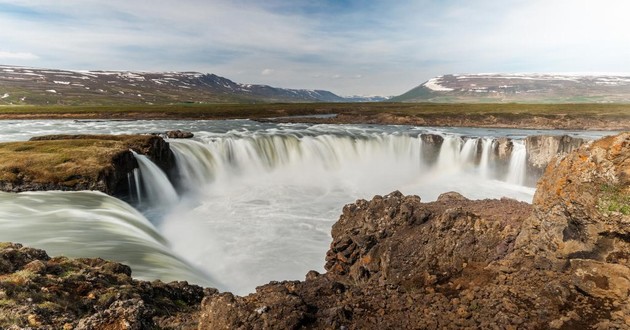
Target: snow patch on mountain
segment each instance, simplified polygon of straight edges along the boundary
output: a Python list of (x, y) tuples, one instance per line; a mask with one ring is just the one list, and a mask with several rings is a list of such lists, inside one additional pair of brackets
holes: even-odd
[(452, 91), (455, 89), (446, 87), (440, 84), (442, 77), (444, 76), (440, 76), (440, 77), (433, 78), (429, 80), (425, 83), (424, 84), (425, 87), (430, 89), (434, 91)]

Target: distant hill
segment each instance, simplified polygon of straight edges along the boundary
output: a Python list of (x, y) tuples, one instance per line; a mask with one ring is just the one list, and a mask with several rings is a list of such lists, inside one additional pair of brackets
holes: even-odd
[(401, 95), (390, 99), (395, 102), (433, 102), (454, 103), (458, 102), (475, 103), (506, 103), (510, 102), (533, 103), (630, 103), (630, 75), (530, 74), (453, 74), (436, 77)]
[(178, 103), (246, 103), (269, 102), (353, 102), (374, 101), (370, 98), (356, 97), (345, 98), (324, 90), (290, 89), (278, 88), (265, 85), (241, 84), (213, 74), (206, 74), (195, 72), (144, 72), (122, 71), (78, 71), (31, 68), (0, 65), (0, 105), (43, 105), (50, 104), (73, 105), (159, 104)]

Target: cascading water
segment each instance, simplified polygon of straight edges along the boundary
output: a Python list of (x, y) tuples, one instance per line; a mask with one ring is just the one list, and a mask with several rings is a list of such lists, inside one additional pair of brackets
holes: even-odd
[[(135, 133), (178, 129), (194, 131), (196, 141), (168, 140), (176, 157), (177, 171), (174, 182), (183, 194), (180, 199), (163, 172), (142, 155), (137, 156), (140, 167), (129, 179), (130, 191), (137, 191), (136, 199), (145, 215), (160, 214), (157, 228), (123, 202), (99, 193), (50, 192), (0, 195), (0, 240), (15, 241), (46, 249), (53, 255), (109, 258), (129, 264), (135, 275), (143, 278), (182, 279), (243, 294), (271, 280), (301, 279), (309, 269), (323, 270), (324, 256), (330, 242), (330, 229), (345, 203), (399, 190), (406, 194), (418, 194), (426, 202), (447, 191), (457, 191), (470, 198), (499, 198), (503, 196), (530, 201), (534, 190), (521, 184), (530, 181), (518, 168), (519, 163), (524, 167), (520, 140), (527, 134), (522, 131), (449, 128), (429, 129), (405, 126), (315, 125), (259, 123), (248, 121), (136, 121), (132, 122), (12, 121), (7, 129), (0, 129), (0, 140), (24, 140), (36, 134), (91, 133)], [(492, 155), (493, 136), (513, 137), (514, 147), (509, 170), (503, 167), (501, 173), (509, 172), (505, 182), (492, 180), (502, 165)], [(423, 142), (420, 134), (439, 134), (445, 139), (440, 147)], [(487, 137), (461, 139), (462, 135)]]
[(508, 172), (506, 180), (507, 182), (518, 185), (524, 185), (526, 180), (526, 172), (527, 162), (526, 164), (527, 153), (525, 145), (522, 141), (513, 141), (513, 147), (512, 154), (510, 160)]
[(478, 139), (472, 138), (468, 138), (465, 142), (462, 148), (460, 157), (462, 162), (467, 163), (473, 163), (475, 159), (475, 155), (477, 151)]
[(493, 140), (492, 138), (483, 138), (482, 141), (482, 151), (481, 158), (479, 166), (481, 176), (484, 178), (489, 178), (490, 174), (489, 163), (490, 165), (490, 157)]
[(175, 189), (164, 172), (148, 158), (131, 150), (131, 151), (138, 163), (139, 171), (134, 173), (134, 177), (140, 177), (141, 185), (137, 185), (138, 182), (136, 181), (136, 187), (142, 187), (141, 189), (144, 193), (138, 192), (138, 200), (141, 201), (141, 194), (146, 194), (146, 200), (150, 203), (150, 207), (163, 209), (171, 207), (177, 203), (179, 199), (178, 195)]
[(133, 266), (133, 277), (141, 279), (185, 280), (202, 285), (223, 287), (216, 281), (212, 280), (210, 276), (199, 271), (171, 252), (165, 239), (143, 215), (124, 202), (99, 192), (86, 191), (76, 192), (58, 192), (30, 192), (17, 194), (0, 192), (0, 241), (13, 241), (44, 249), (51, 255), (61, 255), (73, 257), (97, 256)]
[[(354, 201), (359, 196), (367, 197), (395, 190), (408, 194), (417, 194), (426, 200), (434, 200), (440, 193), (456, 190), (471, 198), (511, 196), (522, 200), (530, 200), (534, 189), (484, 179), (475, 165), (476, 140), (470, 139), (465, 143), (459, 136), (445, 136), (434, 166), (426, 166), (422, 159), (423, 140), (416, 135), (374, 133), (302, 135), (274, 133), (273, 135), (259, 134), (205, 138), (205, 145), (195, 141), (172, 141), (174, 151), (179, 171), (195, 178), (198, 193), (188, 197), (160, 226), (162, 232), (172, 243), (175, 251), (188, 257), (190, 262), (223, 281), (235, 293), (249, 293), (254, 286), (275, 279), (300, 279), (310, 268), (322, 271), (323, 259), (330, 240), (329, 231), (343, 204)], [(485, 139), (482, 165), (487, 171), (491, 166), (490, 149), (493, 139)]]

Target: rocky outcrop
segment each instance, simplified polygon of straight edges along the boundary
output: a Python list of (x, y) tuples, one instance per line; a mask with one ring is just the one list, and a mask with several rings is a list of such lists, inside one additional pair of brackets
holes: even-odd
[(164, 138), (181, 139), (186, 139), (194, 137), (194, 135), (192, 132), (177, 130), (169, 130), (169, 131), (157, 133), (151, 133), (151, 135), (154, 135), (159, 136)]
[(422, 153), (422, 160), (428, 165), (432, 165), (437, 161), (440, 151), (442, 145), (444, 141), (444, 137), (440, 135), (436, 134), (421, 134), (420, 137), (423, 143), (423, 147), (421, 151)]
[(7, 156), (0, 159), (0, 168), (3, 174), (0, 178), (0, 190), (13, 192), (43, 190), (98, 190), (111, 195), (121, 197), (128, 195), (128, 174), (139, 165), (130, 150), (147, 156), (167, 173), (174, 167), (174, 156), (167, 143), (160, 137), (148, 135), (50, 135), (37, 137), (25, 142), (0, 143), (0, 152), (6, 150)]
[(533, 206), (507, 199), (499, 200), (469, 201), (457, 193), (444, 194), (434, 203), (423, 203), (416, 197), (396, 193), (348, 205), (333, 229), (333, 242), (326, 258), (326, 274), (308, 273), (305, 281), (272, 283), (258, 288), (256, 293), (245, 297), (236, 297), (226, 294), (204, 298), (200, 329), (260, 329), (265, 328), (362, 329), (385, 328), (416, 329), (459, 328), (630, 329), (629, 304), (630, 281), (628, 228), (630, 209), (630, 133), (594, 142), (551, 164), (539, 185)]
[(585, 139), (573, 137), (566, 135), (559, 136), (541, 135), (536, 135), (534, 136), (528, 136), (525, 140), (527, 156), (528, 171), (538, 177), (542, 175), (545, 169), (554, 157), (561, 157), (573, 151), (586, 142)]
[(0, 243), (0, 328), (6, 329), (193, 329), (197, 327), (199, 304), (205, 296), (216, 294), (216, 290), (206, 289), (183, 282), (163, 283), (159, 281), (149, 282), (132, 280), (130, 268), (124, 265), (99, 259), (70, 259), (63, 257), (50, 258), (44, 251), (25, 247), (18, 244)]

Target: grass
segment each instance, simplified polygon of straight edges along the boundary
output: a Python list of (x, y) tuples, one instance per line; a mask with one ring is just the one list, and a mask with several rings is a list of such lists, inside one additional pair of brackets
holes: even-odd
[(568, 116), (630, 119), (630, 104), (454, 104), (425, 103), (303, 103), (247, 104), (187, 104), (108, 106), (0, 106), (0, 118), (21, 118), (25, 117), (40, 118), (103, 118), (206, 119), (257, 118), (298, 115), (338, 113), (338, 114), (373, 115), (388, 113), (406, 116), (490, 115), (511, 117), (528, 116)]
[(630, 215), (630, 194), (621, 187), (614, 185), (605, 184), (601, 186), (600, 190), (601, 192), (601, 196), (599, 200), (598, 207), (600, 211), (605, 214), (618, 213), (625, 215)]
[(64, 139), (18, 142), (0, 143), (0, 181), (11, 182), (29, 181), (35, 183), (53, 183), (71, 186), (84, 179), (89, 179), (95, 181), (102, 170), (110, 165), (113, 156), (121, 152), (128, 150), (130, 145), (139, 144), (147, 140), (150, 136), (89, 136), (83, 139)]

